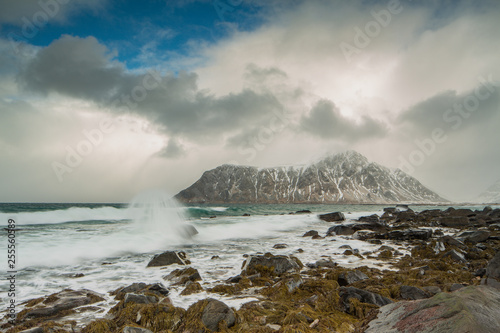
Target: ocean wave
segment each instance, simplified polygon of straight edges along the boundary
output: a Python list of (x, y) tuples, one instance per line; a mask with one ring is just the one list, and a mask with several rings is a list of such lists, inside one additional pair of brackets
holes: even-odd
[(117, 221), (129, 219), (127, 209), (106, 206), (97, 208), (73, 207), (67, 209), (46, 211), (25, 212), (13, 213), (0, 213), (0, 221), (4, 221), (6, 224), (8, 219), (14, 219), (18, 225), (24, 225), (53, 224), (73, 222), (84, 221)]

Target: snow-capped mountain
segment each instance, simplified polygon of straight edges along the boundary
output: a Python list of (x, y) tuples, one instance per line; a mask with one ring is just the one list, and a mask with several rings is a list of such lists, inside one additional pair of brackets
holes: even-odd
[(499, 180), (491, 186), (477, 197), (474, 201), (480, 203), (488, 204), (489, 203), (500, 203), (500, 180)]
[(189, 187), (176, 195), (177, 200), (189, 203), (382, 203), (433, 203), (447, 201), (425, 187), (417, 180), (398, 169), (393, 171), (386, 167), (368, 161), (366, 157), (353, 151), (343, 153), (331, 156), (309, 166), (262, 168), (247, 166), (223, 165), (205, 172), (199, 180)]

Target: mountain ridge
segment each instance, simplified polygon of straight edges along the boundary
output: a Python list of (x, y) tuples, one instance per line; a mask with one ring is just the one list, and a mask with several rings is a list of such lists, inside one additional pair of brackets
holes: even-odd
[(500, 203), (500, 179), (499, 179), (479, 195), (477, 197), (474, 201), (474, 202), (487, 204)]
[(226, 164), (204, 172), (200, 179), (189, 187), (179, 192), (175, 197), (180, 201), (186, 203), (296, 203), (363, 204), (410, 203), (434, 203), (447, 201), (424, 186), (417, 180), (398, 169), (393, 170), (370, 161), (364, 156), (354, 151), (349, 151), (332, 155), (309, 165), (260, 168), (252, 166), (241, 166)]

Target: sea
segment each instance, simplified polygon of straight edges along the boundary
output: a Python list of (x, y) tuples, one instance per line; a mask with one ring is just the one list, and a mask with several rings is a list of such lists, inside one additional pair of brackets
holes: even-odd
[[(228, 278), (239, 274), (246, 255), (259, 253), (288, 254), (295, 255), (305, 264), (324, 258), (330, 258), (341, 266), (347, 267), (370, 266), (391, 270), (390, 264), (344, 255), (342, 246), (347, 244), (361, 252), (376, 251), (380, 246), (342, 236), (327, 237), (321, 240), (301, 236), (309, 230), (316, 230), (323, 236), (332, 224), (319, 219), (318, 214), (338, 211), (343, 212), (348, 220), (354, 220), (362, 216), (383, 213), (384, 205), (271, 204), (180, 205), (163, 194), (149, 194), (136, 199), (131, 203), (92, 204), (86, 203), (0, 203), (0, 221), (2, 236), (0, 247), (1, 288), (0, 313), (4, 313), (12, 297), (7, 296), (12, 285), (8, 278), (14, 274), (15, 301), (19, 312), (25, 301), (58, 292), (64, 289), (89, 289), (102, 294), (106, 300), (100, 304), (102, 317), (116, 302), (107, 292), (136, 282), (161, 283), (170, 288), (170, 297), (174, 305), (186, 308), (197, 300), (209, 297), (220, 299), (229, 305), (237, 308), (247, 301), (255, 300), (254, 296), (233, 297), (204, 292), (181, 297), (182, 287), (172, 287), (162, 278), (180, 266), (146, 268), (153, 255), (169, 250), (183, 251), (188, 254), (192, 266), (200, 272), (204, 289), (223, 283)], [(15, 221), (15, 265), (9, 267), (8, 252), (9, 238), (7, 228), (9, 219)], [(194, 226), (199, 233), (188, 238), (181, 232), (186, 225)], [(416, 211), (427, 209), (445, 209), (450, 206), (409, 206)], [(484, 209), (484, 206), (453, 206), (459, 208)], [(286, 248), (278, 249), (272, 248), (276, 244), (286, 244)], [(407, 253), (410, 249), (400, 248), (400, 252)], [(306, 209), (312, 213), (295, 213)]]

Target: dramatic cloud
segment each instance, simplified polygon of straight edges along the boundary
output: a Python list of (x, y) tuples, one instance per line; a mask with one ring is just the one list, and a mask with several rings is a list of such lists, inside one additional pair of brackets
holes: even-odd
[(383, 126), (372, 119), (364, 116), (359, 124), (342, 116), (339, 110), (334, 103), (328, 100), (321, 100), (313, 107), (309, 115), (302, 118), (301, 125), (304, 130), (323, 139), (330, 139), (337, 138), (348, 139), (352, 142), (364, 138), (383, 135), (385, 131)]

